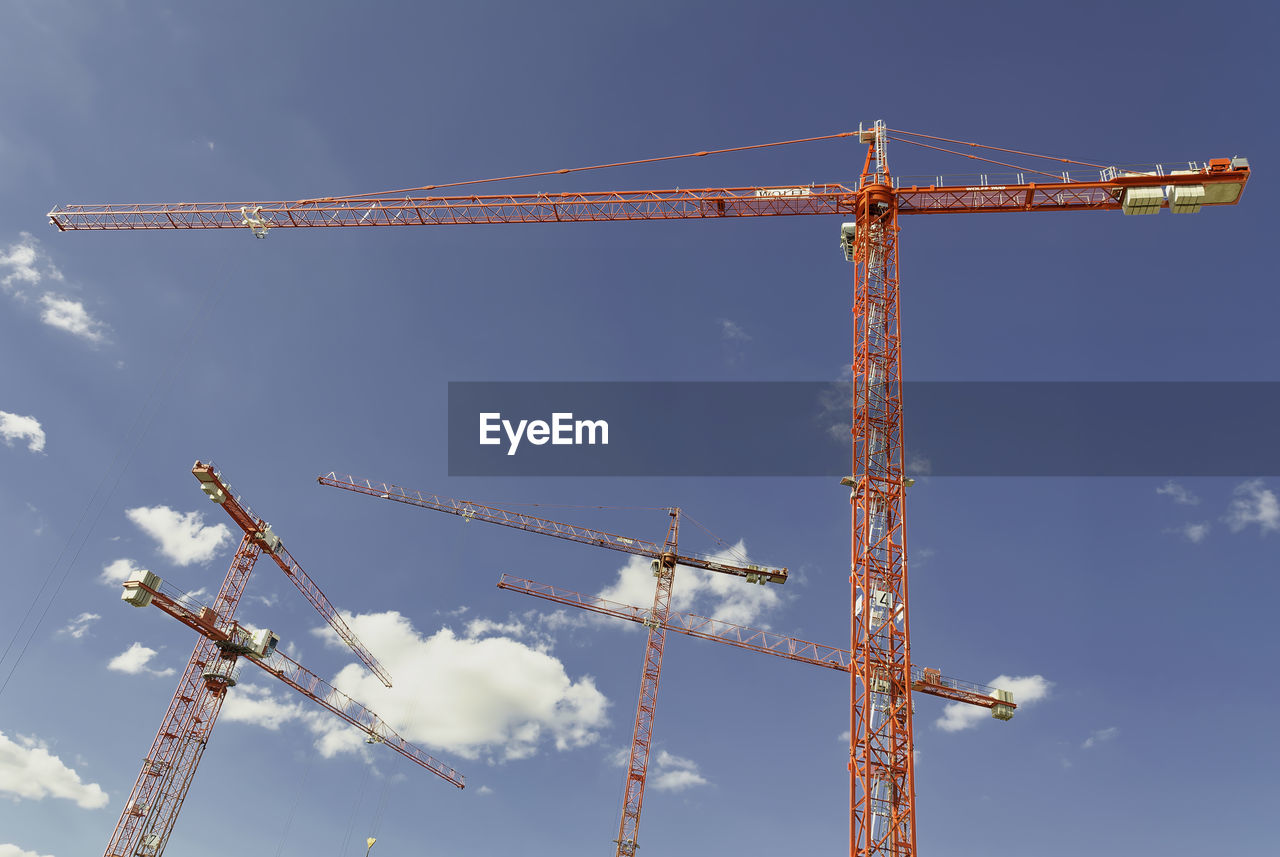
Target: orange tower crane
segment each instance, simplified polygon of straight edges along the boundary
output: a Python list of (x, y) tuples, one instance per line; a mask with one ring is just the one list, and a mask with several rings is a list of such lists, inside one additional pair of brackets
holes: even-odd
[(648, 628), (640, 691), (627, 770), (622, 812), (616, 844), (618, 856), (635, 854), (637, 843), (656, 709), (674, 573), (678, 565), (743, 577), (748, 583), (785, 583), (788, 569), (724, 563), (702, 554), (680, 554), (678, 542), (681, 511), (677, 506), (665, 509), (670, 519), (664, 544), (626, 537), (584, 527), (553, 521), (508, 510), (374, 482), (329, 474), (317, 479), (323, 485), (455, 515), (468, 520), (478, 520), (649, 558), (656, 581), (653, 604), (644, 623)]
[[(689, 613), (669, 611), (661, 621), (662, 630), (723, 643), (748, 650), (850, 673), (852, 658), (849, 651)], [(989, 709), (997, 720), (1010, 720), (1016, 708), (1011, 692), (977, 685), (942, 676), (938, 669), (920, 669), (912, 665), (911, 690)], [(659, 620), (653, 611), (504, 574), (497, 585), (502, 589), (519, 592), (546, 600), (646, 625), (652, 631)], [(638, 843), (638, 814), (633, 839), (625, 853), (620, 846), (618, 854), (633, 854)], [(644, 783), (639, 784), (642, 793)]]
[(123, 599), (136, 606), (154, 605), (201, 634), (106, 849), (105, 857), (159, 857), (164, 851), (229, 688), (236, 684), (237, 660), (242, 656), (366, 733), (371, 742), (383, 743), (461, 789), (465, 781), (456, 771), (405, 741), (377, 716), (277, 650), (278, 639), (269, 630), (249, 631), (238, 624), (234, 617), (254, 565), (264, 552), (269, 554), (354, 652), (389, 687), (391, 678), (353, 634), (317, 586), (287, 552), (269, 524), (254, 514), (233, 492), (213, 464), (197, 461), (191, 470), (210, 499), (222, 506), (245, 533), (212, 607), (200, 605), (182, 593), (163, 591), (163, 582), (152, 571), (136, 571), (124, 585)]
[[(262, 239), (274, 228), (687, 219), (712, 220), (736, 217), (820, 215), (841, 216), (841, 247), (854, 266), (853, 427), (850, 604), (850, 647), (855, 662), (850, 674), (849, 844), (850, 857), (912, 857), (917, 853), (910, 706), (910, 656), (903, 494), (904, 482), (898, 272), (898, 216), (921, 214), (1071, 211), (1122, 211), (1126, 214), (1186, 213), (1239, 202), (1251, 172), (1246, 159), (1237, 157), (1135, 167), (1104, 166), (904, 131), (893, 132), (879, 120), (870, 128), (795, 141), (856, 137), (866, 147), (863, 168), (853, 188), (838, 183), (614, 192), (439, 196), (429, 192), (473, 182), (297, 201), (68, 205), (49, 212), (50, 222), (60, 230), (140, 230), (246, 228)], [(905, 181), (891, 175), (886, 155), (890, 139), (990, 164), (1011, 172), (949, 182), (940, 175)], [(1080, 169), (1055, 172), (1018, 166), (993, 156), (1031, 158)], [(751, 146), (674, 157), (695, 157), (761, 147)], [(550, 176), (576, 170), (557, 170), (533, 175)], [(971, 154), (978, 148), (994, 157)]]

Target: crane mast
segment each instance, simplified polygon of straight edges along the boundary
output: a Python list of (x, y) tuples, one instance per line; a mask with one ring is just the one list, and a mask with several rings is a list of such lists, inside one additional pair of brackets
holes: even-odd
[(880, 123), (862, 136), (868, 147), (860, 184), (852, 239), (855, 276), (853, 300), (852, 531), (850, 648), (854, 661), (850, 676), (850, 854), (854, 857), (912, 857), (915, 853), (915, 809), (911, 693), (911, 670), (904, 515), (905, 472), (903, 454), (896, 197), (891, 189), (885, 151), (885, 127)]
[(670, 521), (662, 556), (653, 562), (656, 582), (650, 622), (646, 623), (648, 629), (632, 744), (629, 754), (622, 812), (616, 844), (619, 857), (634, 855), (638, 845), (638, 832), (653, 731), (667, 624), (678, 547), (679, 509), (669, 511)]
[[(165, 848), (225, 698), (226, 680), (235, 664), (235, 656), (225, 658), (210, 639), (198, 639), (105, 851), (105, 857), (159, 857)], [(242, 539), (221, 586), (213, 607), (214, 625), (222, 630), (229, 628), (261, 548), (246, 534)]]

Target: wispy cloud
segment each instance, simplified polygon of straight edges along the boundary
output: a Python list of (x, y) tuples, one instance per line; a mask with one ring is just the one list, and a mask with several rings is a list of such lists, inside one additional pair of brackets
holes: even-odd
[(1201, 499), (1185, 487), (1173, 480), (1169, 480), (1155, 489), (1157, 494), (1170, 497), (1175, 503), (1185, 505), (1198, 505)]
[(1119, 733), (1119, 727), (1109, 727), (1096, 730), (1081, 744), (1082, 749), (1089, 749), (1099, 744), (1113, 740)]
[(721, 341), (726, 362), (732, 365), (741, 362), (746, 356), (745, 345), (753, 339), (740, 324), (728, 319), (719, 319)]
[(67, 332), (92, 343), (101, 343), (105, 338), (106, 326), (91, 315), (82, 302), (47, 292), (40, 300), (42, 308), (41, 319), (45, 324)]
[[(1026, 706), (1038, 702), (1046, 697), (1054, 684), (1039, 675), (1023, 677), (1013, 677), (1001, 675), (989, 682), (990, 687), (1012, 691), (1019, 712)], [(961, 702), (951, 702), (944, 707), (942, 716), (935, 722), (936, 726), (946, 732), (954, 732), (972, 728), (991, 716), (987, 709)]]
[(720, 319), (719, 322), (721, 326), (721, 336), (723, 340), (733, 342), (746, 342), (751, 341), (752, 337), (738, 323), (728, 319)]
[(93, 344), (98, 344), (106, 340), (108, 331), (106, 324), (94, 317), (82, 301), (47, 289), (45, 282), (63, 282), (65, 277), (43, 249), (39, 241), (29, 233), (21, 232), (18, 240), (0, 252), (0, 289), (22, 304), (27, 305), (32, 298), (28, 287), (39, 287), (40, 320), (45, 324), (68, 333)]
[(0, 272), (4, 272), (4, 276), (0, 278), (0, 286), (6, 291), (11, 291), (20, 284), (36, 285), (46, 278), (55, 281), (63, 281), (63, 275), (43, 251), (38, 240), (31, 233), (21, 232), (18, 241), (10, 245), (4, 251), (0, 251)]
[(86, 635), (93, 622), (100, 619), (102, 615), (88, 612), (83, 612), (73, 619), (63, 628), (57, 632), (59, 635), (68, 636), (74, 639), (80, 639)]
[(84, 783), (79, 774), (50, 752), (47, 743), (35, 737), (18, 735), (15, 741), (0, 731), (0, 795), (6, 795), (16, 800), (25, 799), (39, 800), (48, 797), (68, 799), (85, 809), (99, 809), (108, 803), (108, 794), (96, 783)]
[(1224, 519), (1232, 532), (1239, 532), (1251, 524), (1258, 524), (1261, 533), (1280, 531), (1280, 501), (1272, 490), (1264, 488), (1261, 478), (1242, 483), (1234, 489), (1234, 496)]
[(138, 642), (133, 642), (129, 648), (109, 661), (108, 666), (109, 670), (130, 674), (148, 674), (161, 677), (171, 675), (176, 671), (172, 668), (154, 669), (147, 666), (158, 653), (158, 651), (145, 646)]
[(697, 765), (693, 760), (673, 755), (662, 749), (653, 763), (649, 780), (653, 788), (664, 791), (681, 791), (695, 786), (704, 785), (708, 782), (700, 773)]
[(0, 436), (9, 447), (16, 441), (26, 440), (29, 451), (38, 453), (44, 450), (46, 439), (46, 435), (39, 421), (33, 416), (24, 416), (0, 410)]
[(206, 527), (201, 512), (180, 513), (166, 506), (140, 507), (126, 510), (126, 516), (145, 533), (157, 541), (162, 554), (176, 564), (182, 566), (208, 562), (230, 537), (230, 532), (224, 523)]
[(1177, 531), (1192, 543), (1200, 543), (1206, 538), (1210, 531), (1211, 527), (1208, 522), (1199, 522), (1195, 523), (1187, 523)]
[[(696, 786), (709, 783), (700, 773), (698, 764), (690, 759), (674, 755), (664, 749), (659, 751), (655, 756), (651, 755), (648, 762), (648, 782), (655, 789), (666, 791), (680, 791)], [(630, 749), (624, 747), (610, 753), (606, 758), (612, 766), (626, 768), (630, 760)]]

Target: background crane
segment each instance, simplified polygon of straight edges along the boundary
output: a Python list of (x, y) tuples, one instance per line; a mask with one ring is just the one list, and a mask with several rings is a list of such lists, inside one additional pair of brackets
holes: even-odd
[(367, 743), (385, 745), (459, 788), (465, 788), (465, 778), (455, 770), (406, 741), (376, 714), (277, 649), (278, 639), (269, 631), (247, 629), (233, 620), (224, 628), (217, 625), (215, 613), (188, 594), (170, 590), (156, 575), (144, 570), (134, 573), (124, 584), (123, 599), (137, 607), (154, 606), (206, 637), (219, 651), (220, 662), (206, 667), (204, 679), (214, 692), (223, 692), (237, 682), (236, 658), (241, 656), (366, 734)]
[[(701, 615), (671, 610), (667, 615), (664, 629), (688, 636), (709, 640), (752, 651), (848, 673), (851, 669), (852, 656), (849, 650), (799, 639), (765, 630), (752, 628)], [(995, 719), (1010, 720), (1017, 706), (1010, 691), (989, 687), (944, 676), (939, 669), (919, 667), (913, 663), (911, 687), (914, 691), (991, 710)], [(503, 574), (498, 583), (498, 588), (521, 593), (563, 605), (570, 606), (644, 625), (652, 623), (651, 610), (507, 574)]]
[[(862, 173), (853, 189), (837, 183), (586, 194), (579, 193), (488, 196), (424, 196), (424, 189), (282, 202), (68, 206), (50, 212), (51, 222), (60, 229), (124, 229), (247, 228), (261, 238), (272, 228), (515, 222), (678, 219), (827, 214), (853, 218), (840, 231), (846, 258), (855, 263), (853, 372), (854, 378), (850, 621), (856, 669), (851, 672), (849, 854), (915, 854), (915, 811), (910, 710), (910, 654), (904, 529), (902, 421), (897, 243), (899, 214), (1120, 210), (1127, 214), (1154, 214), (1164, 207), (1178, 214), (1238, 202), (1249, 177), (1249, 163), (1240, 157), (1182, 164), (1117, 167), (1050, 158), (1083, 169), (1054, 173), (936, 146), (932, 143), (974, 145), (903, 131), (891, 138), (883, 122), (857, 134), (867, 148)], [(940, 149), (1012, 170), (1010, 175), (981, 175), (977, 181), (948, 182), (940, 176), (908, 181), (890, 175), (886, 154), (889, 139)], [(888, 717), (879, 718), (874, 677), (888, 673)], [(995, 147), (980, 147), (995, 156), (1044, 157)]]
[(246, 654), (259, 666), (370, 735), (461, 788), (465, 783), (458, 773), (408, 744), (373, 714), (279, 652), (269, 631), (247, 632), (237, 624), (234, 617), (253, 567), (264, 551), (270, 554), (353, 651), (389, 686), (390, 679), (337, 614), (318, 587), (285, 550), (270, 526), (237, 498), (213, 464), (197, 461), (191, 470), (210, 499), (222, 506), (245, 532), (212, 607), (194, 608), (189, 597), (163, 594), (159, 577), (147, 571), (135, 573), (125, 585), (124, 598), (139, 607), (151, 603), (201, 633), (106, 849), (107, 857), (158, 857), (163, 853), (229, 688), (235, 684), (236, 660)]
[(653, 604), (643, 622), (648, 629), (636, 717), (628, 762), (622, 812), (616, 844), (616, 855), (633, 855), (638, 847), (638, 836), (654, 723), (674, 574), (679, 565), (741, 577), (751, 583), (784, 583), (788, 569), (766, 567), (752, 564), (732, 565), (705, 555), (681, 554), (678, 543), (681, 511), (677, 506), (666, 510), (670, 520), (663, 545), (503, 509), (348, 476), (344, 478), (332, 473), (317, 478), (320, 484), (427, 509), (444, 512), (470, 520), (483, 521), (648, 558), (656, 580)]

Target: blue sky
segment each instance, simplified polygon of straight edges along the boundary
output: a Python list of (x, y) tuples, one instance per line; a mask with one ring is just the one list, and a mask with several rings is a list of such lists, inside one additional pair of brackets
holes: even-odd
[[(636, 590), (620, 557), (320, 488), (314, 478), (333, 469), (485, 502), (683, 507), (755, 561), (790, 566), (794, 579), (776, 591), (675, 582), (684, 609), (748, 616), (751, 623), (834, 645), (847, 637), (847, 494), (826, 479), (517, 479), (448, 477), (445, 385), (462, 380), (824, 380), (839, 377), (850, 349), (851, 268), (837, 250), (838, 222), (820, 218), (374, 230), (163, 233), (57, 233), (43, 215), (58, 203), (300, 198), (498, 176), (834, 133), (870, 123), (1109, 164), (1248, 156), (1257, 171), (1241, 205), (1187, 217), (1060, 214), (904, 218), (901, 239), (904, 376), (914, 380), (1276, 380), (1273, 185), (1274, 10), (1237, 3), (1228, 16), (1191, 3), (1073, 4), (1071, 12), (1018, 4), (553, 3), (221, 5), (9, 2), (0, 17), (0, 540), (6, 549), (0, 635), (15, 645), (0, 670), (0, 857), (67, 857), (104, 848), (194, 640), (163, 613), (125, 609), (110, 579), (132, 563), (189, 590), (217, 587), (235, 546), (188, 471), (194, 459), (214, 459), (400, 681), (384, 696), (314, 630), (322, 623), (275, 568), (260, 562), (241, 618), (276, 630), (306, 666), (346, 687), (469, 778), (461, 794), (389, 752), (365, 755), (268, 678), (249, 677), (226, 706), (170, 844), (195, 857), (246, 846), (276, 854), (354, 853), (375, 833), (379, 854), (612, 853), (644, 642), (637, 630), (570, 617), (492, 586), (503, 571), (592, 593)], [(987, 718), (948, 732), (939, 700), (916, 698), (920, 852), (981, 855), (997, 843), (1057, 856), (1093, 850), (1264, 852), (1277, 798), (1273, 618), (1280, 478), (1177, 478), (924, 478), (908, 495), (914, 661), (971, 681), (1037, 677), (1045, 694), (1004, 725)], [(669, 638), (641, 839), (644, 853), (840, 853), (845, 843), (847, 687), (838, 674), (675, 636)], [(521, 183), (511, 191), (852, 183), (863, 157), (856, 143), (836, 141)], [(663, 536), (663, 514), (562, 509), (548, 514), (655, 541)], [(966, 161), (896, 145), (889, 162), (897, 174), (972, 171)]]

